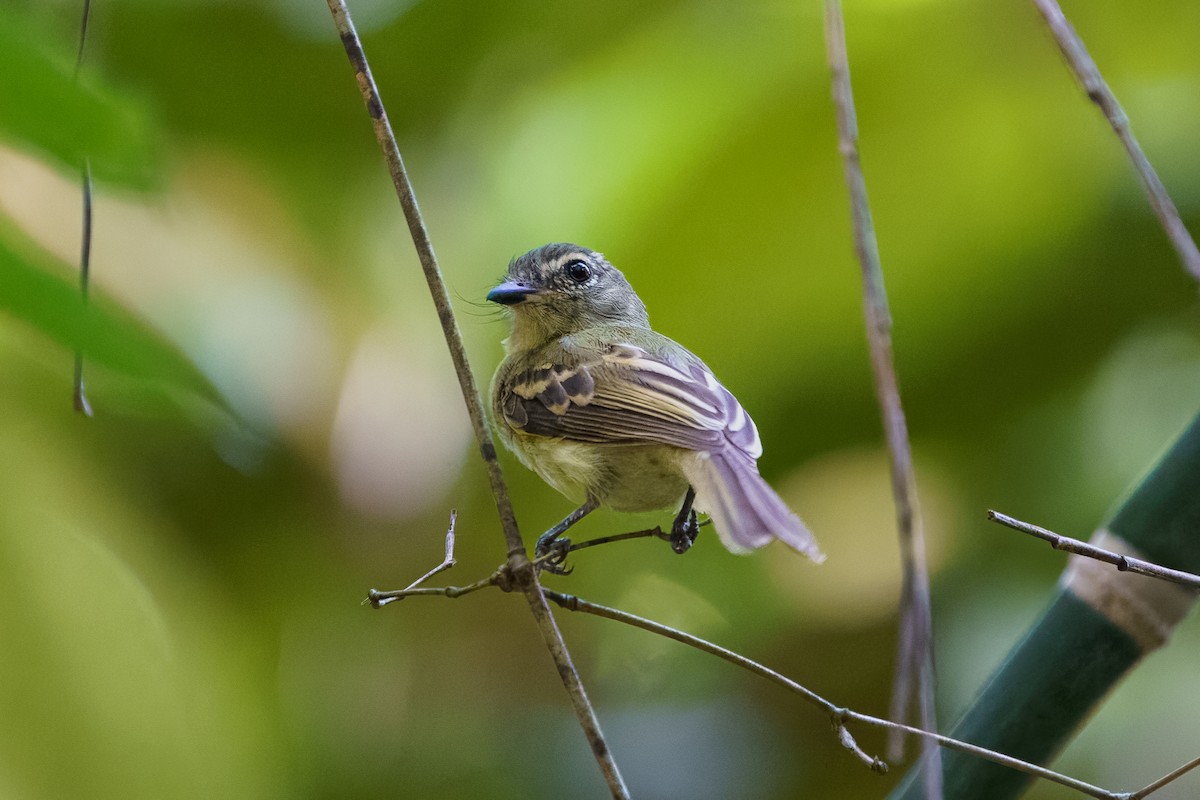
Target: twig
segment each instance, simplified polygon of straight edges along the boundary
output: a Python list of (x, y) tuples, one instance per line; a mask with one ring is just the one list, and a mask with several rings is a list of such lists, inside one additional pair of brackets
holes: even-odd
[[(837, 113), (839, 145), (851, 202), (855, 247), (862, 273), (865, 317), (876, 391), (890, 456), (891, 477), (904, 573), (897, 669), (890, 714), (898, 721), (906, 720), (913, 674), (916, 678), (920, 726), (929, 731), (936, 730), (932, 644), (932, 617), (922, 518), (918, 505), (910, 444), (893, 361), (890, 316), (880, 259), (857, 145), (858, 133), (840, 0), (825, 0), (827, 58), (832, 74), (832, 94)], [(940, 753), (926, 738), (924, 768), (928, 798), (934, 799), (942, 797)], [(889, 736), (889, 757), (894, 760), (903, 756), (903, 734), (894, 733)]]
[(572, 542), (567, 551), (572, 552), (600, 545), (642, 538), (652, 538), (669, 539), (668, 535), (662, 531), (661, 525), (654, 528), (598, 537), (580, 542)]
[(503, 565), (488, 577), (464, 586), (426, 587), (411, 586), (401, 590), (380, 591), (375, 589), (370, 589), (365, 602), (377, 609), (392, 602), (414, 596), (441, 596), (449, 598), (457, 598), (485, 588), (496, 586), (506, 586), (511, 577), (506, 570), (507, 565)]
[(989, 520), (1048, 542), (1053, 549), (1076, 554), (1114, 565), (1118, 571), (1125, 571), (1153, 577), (1187, 586), (1196, 589), (1200, 589), (1200, 575), (1161, 566), (1155, 563), (1113, 552), (1076, 539), (1060, 535), (1039, 526), (1024, 522), (990, 509), (987, 514)]
[[(446, 555), (442, 562), (403, 589), (385, 591), (370, 589), (367, 597), (363, 602), (379, 608), (410, 596), (443, 596), (455, 598), (489, 586), (498, 586), (510, 592), (516, 583), (507, 563), (499, 566), (490, 577), (462, 587), (451, 586), (432, 588), (418, 588), (435, 575), (457, 564), (453, 556), (455, 535), (456, 511), (452, 510), (450, 523), (446, 537)], [(642, 538), (657, 538), (667, 541), (670, 537), (659, 527), (599, 537), (570, 545), (568, 553), (600, 545)], [(552, 552), (532, 560), (532, 564), (535, 568), (559, 556)], [(711, 524), (711, 519), (700, 522), (700, 527)]]
[(1142, 789), (1129, 794), (1125, 800), (1141, 800), (1161, 788), (1178, 779), (1188, 772), (1200, 766), (1200, 757), (1198, 757), (1167, 774)]
[(807, 701), (833, 716), (837, 715), (841, 709), (815, 692), (773, 670), (738, 653), (672, 627), (617, 609), (590, 602), (579, 597), (547, 589), (543, 592), (549, 600), (568, 610), (587, 613), (621, 622), (671, 639), (716, 656), (765, 678), (801, 696)]
[(547, 598), (565, 609), (589, 614), (624, 623), (673, 640), (718, 657), (768, 680), (799, 696), (829, 715), (840, 742), (876, 771), (886, 771), (886, 763), (863, 752), (845, 728), (845, 723), (852, 722), (916, 735), (937, 745), (973, 755), (1036, 777), (1054, 782), (1100, 800), (1138, 800), (1130, 793), (1115, 793), (1038, 765), (940, 734), (841, 707), (799, 683), (747, 657), (716, 644), (666, 625), (630, 613), (550, 590), (543, 590)]
[(326, 0), (336, 27), (352, 67), (397, 194), (448, 346), (481, 456), (485, 464), (507, 547), (508, 565), (516, 586), (522, 590), (570, 699), (574, 710), (613, 797), (626, 799), (629, 794), (600, 728), (599, 723), (559, 630), (542, 593), (538, 577), (528, 559), (497, 457), (495, 445), (479, 391), (472, 374), (445, 284), (398, 147), (359, 38), (344, 0)]
[[(89, 159), (85, 158), (81, 178), (82, 202), (82, 222), (80, 268), (80, 288), (85, 314), (89, 297), (90, 269), (90, 258), (92, 238), (92, 228), (93, 190)], [(83, 376), (84, 356), (82, 344), (76, 348), (75, 355), (73, 385), (73, 406), (76, 411), (88, 417), (93, 415), (92, 409), (86, 395)], [(74, 77), (77, 82), (83, 59), (90, 15), (91, 0), (84, 0)]]
[[(644, 538), (656, 538), (666, 541), (670, 541), (670, 535), (662, 530), (661, 525), (653, 528), (599, 537), (579, 542), (573, 542), (568, 549), (568, 553), (595, 546), (629, 540)], [(702, 528), (712, 524), (711, 519), (705, 519), (698, 522), (698, 527)]]
[(840, 718), (835, 718), (833, 726), (842, 746), (851, 752), (873, 771), (879, 774), (887, 774), (889, 765), (879, 757), (867, 754), (859, 745), (844, 723)]
[(457, 516), (457, 511), (452, 509), (445, 539), (445, 553), (443, 561), (409, 585), (409, 589), (418, 587), (435, 575), (452, 567), (456, 564), (454, 557), (455, 531)]
[[(455, 541), (455, 531), (457, 512), (452, 509), (445, 540), (445, 555), (442, 562), (411, 583), (404, 590), (384, 592), (370, 589), (367, 600), (373, 607), (379, 608), (392, 602), (402, 600), (412, 590), (420, 586), (434, 576), (454, 566), (456, 562), (453, 556)], [(460, 594), (446, 595), (455, 597), (460, 596)]]
[(1200, 281), (1200, 251), (1188, 231), (1166, 189), (1131, 130), (1128, 116), (1107, 84), (1083, 42), (1066, 18), (1056, 0), (1033, 0), (1046, 22), (1069, 66), (1092, 102), (1100, 108), (1124, 147), (1154, 210), (1180, 258), (1186, 271), (1195, 279)]
[(79, 40), (76, 60), (74, 68), (74, 75), (76, 80), (82, 64), (90, 16), (90, 10), (91, 0), (84, 0), (83, 10), (81, 19)]
[[(450, 524), (446, 536), (446, 555), (442, 562), (403, 589), (382, 591), (372, 588), (363, 602), (377, 609), (411, 596), (441, 596), (456, 598), (490, 586), (498, 586), (510, 592), (515, 584), (508, 563), (501, 564), (489, 577), (465, 586), (452, 586), (429, 588), (422, 588), (422, 584), (434, 576), (454, 566), (456, 562), (453, 556), (455, 533), (456, 512), (452, 511)], [(632, 539), (655, 537), (666, 539), (667, 535), (657, 528), (600, 537), (571, 545), (569, 552), (603, 544)], [(552, 552), (532, 561), (535, 568), (558, 556)]]
[[(90, 258), (92, 238), (93, 200), (93, 190), (89, 159), (85, 159), (81, 178), (82, 200), (82, 222), (80, 268), (80, 289), (85, 315), (88, 307), (90, 276)], [(83, 371), (84, 367), (84, 354), (83, 345), (78, 345), (75, 351), (73, 382), (73, 409), (87, 417), (93, 417), (93, 411), (86, 394)], [(87, 330), (86, 324), (82, 330)]]

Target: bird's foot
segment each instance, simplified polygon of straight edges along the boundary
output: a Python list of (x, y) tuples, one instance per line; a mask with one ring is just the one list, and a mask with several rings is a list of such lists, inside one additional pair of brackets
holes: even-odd
[(680, 514), (673, 522), (669, 539), (673, 551), (678, 554), (682, 554), (688, 551), (694, 543), (698, 535), (700, 526), (694, 509), (688, 508), (686, 514)]
[(566, 566), (565, 562), (570, 551), (571, 543), (569, 538), (563, 537), (554, 532), (549, 532), (539, 537), (535, 547), (535, 561), (542, 570), (557, 575), (568, 575), (573, 571), (573, 567)]

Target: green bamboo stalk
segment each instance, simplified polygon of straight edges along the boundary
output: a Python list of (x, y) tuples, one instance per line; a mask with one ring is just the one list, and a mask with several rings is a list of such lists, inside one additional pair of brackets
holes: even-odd
[[(1172, 628), (1195, 602), (1196, 591), (1073, 555), (1057, 595), (1046, 612), (1011, 653), (948, 735), (1042, 765), (1053, 759), (1116, 684), (1150, 652), (1165, 643)], [(1200, 573), (1200, 419), (1198, 415), (1157, 465), (1092, 540), (1106, 548), (1180, 570)], [(945, 800), (1006, 800), (1020, 796), (1031, 780), (1030, 776), (955, 751), (943, 754)], [(888, 800), (919, 800), (924, 787), (912, 769)], [(1130, 595), (1158, 610), (1156, 614), (1140, 615), (1121, 599)]]

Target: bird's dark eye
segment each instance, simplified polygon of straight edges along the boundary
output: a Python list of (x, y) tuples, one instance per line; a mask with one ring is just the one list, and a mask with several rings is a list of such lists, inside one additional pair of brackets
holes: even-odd
[(574, 259), (565, 264), (565, 270), (570, 279), (577, 283), (581, 284), (587, 281), (592, 275), (591, 269), (587, 263), (580, 259)]

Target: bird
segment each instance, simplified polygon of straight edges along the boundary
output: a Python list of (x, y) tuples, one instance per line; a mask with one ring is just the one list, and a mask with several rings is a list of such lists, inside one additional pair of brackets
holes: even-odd
[(651, 328), (646, 308), (624, 275), (600, 253), (572, 243), (546, 243), (512, 260), (502, 281), (486, 297), (511, 311), (512, 331), (503, 343), (506, 353), (491, 382), (491, 406), (501, 441), (526, 467), (579, 506), (539, 538), (535, 552), (543, 567), (562, 574), (569, 541), (561, 534), (600, 506), (624, 513), (678, 508), (668, 540), (678, 554), (690, 549), (699, 532), (698, 511), (709, 516), (723, 545), (733, 553), (748, 553), (777, 539), (818, 563), (824, 559), (813, 534), (758, 473), (757, 460), (763, 452), (757, 428), (746, 411), (698, 356)]

